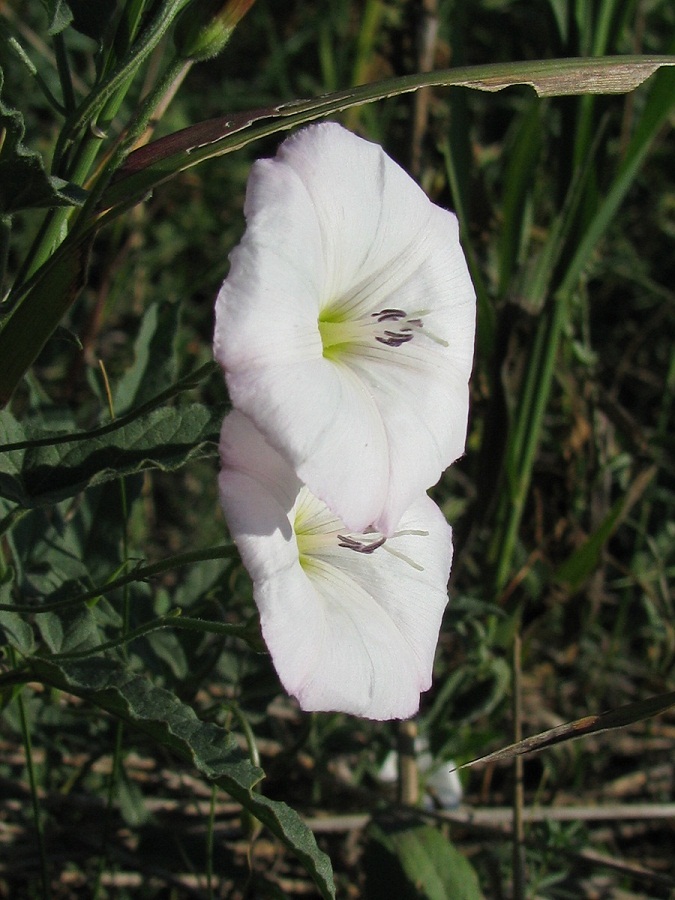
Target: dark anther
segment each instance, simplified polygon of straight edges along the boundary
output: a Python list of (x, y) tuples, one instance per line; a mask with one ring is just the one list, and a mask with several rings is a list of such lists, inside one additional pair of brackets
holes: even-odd
[(412, 332), (394, 332), (385, 330), (384, 333), (385, 337), (376, 336), (375, 340), (388, 346), (397, 347), (412, 340), (414, 336)]
[(386, 538), (382, 537), (370, 543), (365, 543), (345, 535), (338, 534), (338, 546), (357, 552), (367, 554), (372, 553), (386, 542)]
[(391, 309), (387, 308), (370, 315), (377, 318), (378, 322), (389, 321), (397, 321), (406, 316), (405, 311), (398, 309)]

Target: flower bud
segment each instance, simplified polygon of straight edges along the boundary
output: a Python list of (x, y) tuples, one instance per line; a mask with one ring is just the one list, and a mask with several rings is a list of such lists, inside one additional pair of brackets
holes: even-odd
[(178, 54), (185, 59), (199, 62), (215, 57), (223, 50), (237, 24), (256, 0), (200, 0), (193, 0), (182, 12), (176, 22), (174, 41)]

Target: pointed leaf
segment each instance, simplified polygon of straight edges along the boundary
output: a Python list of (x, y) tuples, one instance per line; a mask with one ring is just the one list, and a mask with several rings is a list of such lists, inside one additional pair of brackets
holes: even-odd
[(626, 726), (661, 713), (675, 706), (675, 691), (637, 701), (597, 715), (591, 715), (553, 728), (469, 762), (457, 768), (467, 768), (481, 763), (511, 760), (516, 757), (533, 752), (538, 752), (560, 743)]
[(252, 141), (352, 107), (432, 86), (460, 86), (492, 92), (516, 85), (529, 85), (541, 96), (595, 93), (621, 93), (633, 90), (662, 66), (675, 66), (675, 56), (611, 56), (594, 58), (579, 58), (492, 64), (443, 70), (389, 79), (322, 96), (316, 99), (300, 100), (203, 122), (157, 140), (132, 153), (103, 197), (100, 208), (109, 209), (143, 197), (155, 186), (203, 160), (239, 149)]
[[(5, 301), (0, 319), (0, 356), (2, 363), (0, 370), (0, 409), (6, 404), (18, 382), (37, 357), (45, 343), (57, 327), (61, 319), (78, 294), (83, 284), (87, 255), (82, 242), (76, 242), (65, 246), (50, 259), (44, 268), (44, 277), (39, 280), (20, 302), (10, 305), (12, 301)], [(0, 186), (3, 181), (0, 156)]]
[(39, 658), (31, 661), (31, 677), (85, 699), (128, 723), (183, 759), (191, 763), (206, 777), (213, 780), (261, 821), (294, 852), (313, 877), (323, 898), (335, 897), (330, 861), (318, 848), (311, 832), (295, 812), (282, 803), (270, 800), (252, 790), (264, 776), (262, 770), (250, 763), (231, 734), (217, 725), (200, 722), (192, 708), (182, 702), (167, 690), (155, 686), (148, 680), (127, 670), (111, 660), (98, 658), (59, 666)]

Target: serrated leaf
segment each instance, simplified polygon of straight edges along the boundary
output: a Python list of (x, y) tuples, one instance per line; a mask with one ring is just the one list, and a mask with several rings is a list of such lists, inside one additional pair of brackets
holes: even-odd
[(89, 440), (83, 439), (47, 444), (40, 443), (17, 450), (1, 446), (15, 443), (21, 428), (7, 411), (0, 414), (0, 494), (24, 507), (50, 505), (73, 496), (90, 485), (102, 484), (112, 479), (155, 468), (167, 471), (175, 469), (194, 459), (216, 455), (223, 412), (196, 403), (155, 409), (121, 427)]
[(49, 661), (32, 658), (30, 677), (85, 699), (143, 732), (164, 747), (195, 766), (202, 774), (218, 784), (285, 843), (297, 856), (314, 879), (323, 897), (329, 899), (335, 896), (331, 866), (328, 857), (318, 849), (313, 834), (296, 813), (284, 804), (267, 798), (252, 790), (265, 775), (260, 768), (252, 765), (230, 733), (215, 724), (201, 722), (193, 710), (168, 691), (129, 671), (111, 660), (98, 658), (59, 666)]
[[(86, 198), (86, 190), (47, 173), (42, 156), (24, 145), (25, 125), (23, 115), (16, 109), (6, 104), (0, 97), (0, 215), (8, 215), (25, 208), (48, 208), (58, 206), (81, 206)], [(4, 75), (0, 67), (0, 96), (3, 89)]]

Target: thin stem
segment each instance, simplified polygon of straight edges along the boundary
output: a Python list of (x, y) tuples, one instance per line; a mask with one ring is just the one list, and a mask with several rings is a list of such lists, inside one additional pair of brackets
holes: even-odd
[[(16, 699), (18, 706), (20, 722), (26, 760), (26, 765), (29, 782), (33, 815), (37, 839), (43, 895), (45, 900), (49, 900), (51, 893), (42, 820), (37, 789), (37, 781), (33, 763), (31, 735), (22, 692), (18, 692)], [(16, 657), (14, 649), (9, 647), (9, 656), (13, 667), (16, 667)]]
[[(116, 727), (116, 735), (106, 801), (105, 817), (94, 897), (98, 897), (100, 892), (102, 876), (108, 861), (108, 847), (111, 829), (112, 813), (123, 765), (124, 741), (124, 722), (118, 719)], [(128, 510), (125, 478), (118, 478), (122, 516), (122, 560), (124, 567), (128, 565), (129, 558), (128, 549)], [(123, 589), (122, 651), (123, 657), (127, 662), (127, 648), (129, 640), (130, 598), (127, 584)], [(98, 361), (103, 380), (111, 421), (115, 420), (114, 404), (106, 369), (103, 360)]]
[(499, 543), (496, 551), (495, 578), (495, 593), (500, 596), (507, 583), (512, 562), (514, 550), (532, 475), (532, 468), (542, 429), (544, 416), (550, 393), (558, 350), (567, 308), (567, 297), (559, 293), (541, 315), (531, 361), (528, 368), (507, 459), (506, 488), (502, 495), (503, 499), (500, 520), (503, 526), (497, 531)]
[(74, 92), (70, 69), (68, 62), (65, 45), (62, 32), (54, 35), (54, 44), (55, 54), (62, 92), (63, 100), (63, 104), (66, 114), (69, 115), (76, 109), (76, 100)]
[(144, 99), (136, 113), (132, 118), (98, 177), (87, 199), (78, 216), (78, 222), (86, 223), (89, 218), (94, 216), (99, 201), (114, 174), (125, 160), (129, 153), (146, 131), (152, 120), (154, 114), (167, 94), (174, 95), (176, 82), (181, 83), (192, 63), (176, 56), (170, 63), (158, 82)]
[(101, 654), (106, 651), (122, 647), (141, 637), (156, 631), (167, 628), (172, 628), (237, 637), (244, 637), (249, 629), (248, 624), (229, 624), (181, 616), (179, 609), (171, 613), (153, 620), (128, 632), (122, 636), (83, 651), (50, 655), (50, 661), (67, 661), (83, 659)]
[[(525, 900), (526, 876), (524, 853), (525, 840), (523, 812), (524, 804), (523, 781), (523, 756), (517, 755), (514, 760), (513, 823), (512, 843), (513, 857), (513, 900)], [(519, 743), (522, 739), (522, 702), (521, 661), (522, 645), (520, 631), (520, 613), (518, 613), (513, 645), (512, 664), (512, 706), (513, 728), (513, 743)]]
[(212, 784), (206, 840), (206, 861), (207, 895), (209, 900), (213, 900), (214, 896), (213, 885), (213, 860), (215, 817), (216, 802), (218, 787)]
[(48, 604), (39, 605), (33, 604), (0, 604), (0, 611), (29, 612), (45, 612), (58, 610), (97, 599), (137, 581), (144, 581), (148, 579), (180, 567), (207, 560), (226, 559), (236, 555), (237, 551), (234, 544), (230, 544), (201, 550), (191, 551), (164, 559), (156, 563), (135, 568), (131, 573), (114, 579), (106, 584), (91, 589), (75, 597)]

